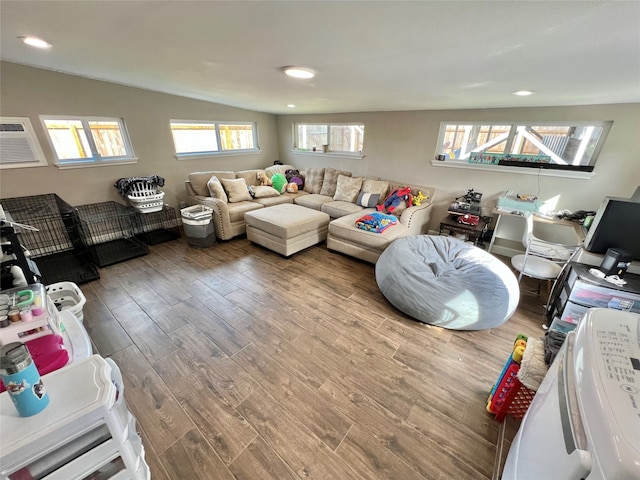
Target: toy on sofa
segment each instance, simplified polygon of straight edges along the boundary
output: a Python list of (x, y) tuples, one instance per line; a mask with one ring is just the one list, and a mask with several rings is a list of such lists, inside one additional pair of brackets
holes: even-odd
[(286, 185), (286, 192), (290, 193), (294, 193), (298, 192), (299, 188), (298, 189), (298, 184), (296, 183), (291, 182)]
[(404, 201), (406, 202), (407, 206), (411, 206), (413, 197), (411, 191), (411, 187), (407, 186), (408, 187), (401, 187), (394, 190), (386, 197), (384, 201), (381, 205), (377, 205), (376, 208), (379, 211), (384, 211), (387, 213), (391, 213)]
[(271, 179), (272, 184), (270, 185), (280, 193), (284, 193), (286, 190), (287, 181), (286, 177), (282, 174), (276, 173), (271, 178)]
[(423, 201), (427, 199), (423, 194), (421, 190), (419, 190), (417, 194), (413, 195), (412, 204), (414, 206), (419, 206), (421, 205)]
[(261, 186), (271, 186), (272, 184), (272, 180), (263, 172), (258, 172), (257, 175), (257, 179)]

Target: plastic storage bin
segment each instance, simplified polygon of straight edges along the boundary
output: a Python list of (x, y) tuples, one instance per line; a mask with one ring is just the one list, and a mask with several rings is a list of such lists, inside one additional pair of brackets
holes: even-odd
[(81, 324), (83, 321), (83, 307), (86, 303), (86, 299), (79, 287), (75, 283), (69, 282), (61, 282), (46, 286), (46, 291), (49, 297), (56, 307), (58, 311), (64, 311), (66, 310), (73, 314)]
[(183, 227), (188, 244), (195, 247), (204, 248), (214, 245), (216, 242), (215, 232), (212, 220), (213, 210), (209, 207), (202, 205), (195, 205), (181, 210)]

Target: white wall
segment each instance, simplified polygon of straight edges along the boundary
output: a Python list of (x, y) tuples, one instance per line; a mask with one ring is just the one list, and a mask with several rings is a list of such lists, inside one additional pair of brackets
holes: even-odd
[[(605, 195), (629, 197), (640, 183), (640, 104), (508, 109), (384, 112), (323, 115), (276, 116), (23, 66), (2, 61), (0, 73), (0, 113), (4, 116), (26, 116), (30, 118), (50, 164), (46, 167), (0, 170), (0, 198), (54, 192), (73, 205), (112, 200), (121, 201), (112, 185), (118, 178), (154, 174), (166, 177), (165, 200), (175, 207), (185, 198), (184, 181), (189, 172), (201, 170), (236, 170), (267, 167), (277, 159), (303, 168), (309, 166), (330, 166), (350, 170), (356, 175), (368, 175), (433, 186), (439, 190), (433, 219), (443, 217), (450, 202), (471, 188), (483, 193), (483, 205), (492, 206), (500, 193), (508, 189), (521, 193), (538, 194), (543, 200), (560, 195), (559, 209), (596, 209)], [(432, 165), (440, 122), (465, 120), (508, 121), (566, 121), (613, 120), (613, 125), (599, 158), (593, 178), (586, 180), (436, 167)], [(136, 154), (140, 159), (139, 164), (62, 170), (54, 166), (50, 147), (39, 119), (40, 114), (124, 117)], [(170, 118), (258, 121), (261, 154), (178, 161), (175, 157), (169, 125)], [(362, 122), (366, 125), (365, 159), (356, 160), (320, 154), (299, 154), (291, 152), (293, 121)]]
[[(156, 174), (165, 178), (165, 202), (175, 207), (186, 197), (184, 181), (189, 172), (204, 170), (239, 170), (265, 167), (272, 164), (278, 155), (276, 117), (272, 115), (195, 100), (13, 64), (2, 61), (0, 73), (0, 115), (6, 116), (29, 117), (49, 163), (49, 167), (41, 167), (0, 170), (0, 198), (48, 193), (56, 193), (73, 206), (110, 200), (123, 202), (113, 185), (118, 178)], [(124, 119), (136, 155), (141, 160), (136, 164), (60, 170), (54, 166), (52, 151), (39, 118), (41, 114), (120, 117)], [(261, 151), (258, 155), (224, 156), (193, 160), (176, 160), (169, 124), (169, 119), (237, 121), (252, 121), (258, 124)]]
[[(575, 107), (426, 111), (359, 113), (324, 115), (290, 115), (278, 117), (280, 160), (303, 168), (310, 166), (329, 166), (350, 170), (356, 175), (370, 175), (410, 183), (434, 186), (438, 191), (431, 229), (437, 228), (437, 221), (446, 214), (446, 209), (454, 198), (463, 194), (471, 188), (483, 193), (482, 206), (495, 206), (497, 196), (510, 188), (518, 193), (538, 194), (541, 200), (559, 196), (558, 209), (580, 210), (596, 210), (605, 195), (630, 197), (640, 183), (640, 104), (621, 104)], [(588, 180), (508, 173), (438, 167), (430, 164), (435, 154), (440, 123), (444, 121), (593, 121), (612, 120), (613, 124), (598, 160), (593, 177)], [(364, 160), (356, 160), (320, 154), (300, 154), (291, 151), (293, 122), (361, 122), (365, 125)]]

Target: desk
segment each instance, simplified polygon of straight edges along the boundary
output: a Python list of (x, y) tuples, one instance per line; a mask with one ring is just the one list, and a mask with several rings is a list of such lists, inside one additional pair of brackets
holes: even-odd
[[(522, 240), (525, 227), (525, 217), (497, 209), (492, 209), (492, 215), (497, 215), (493, 234), (487, 252), (508, 256), (512, 256), (524, 252), (524, 246)], [(549, 241), (570, 245), (578, 245), (584, 241), (585, 235), (581, 224), (566, 220), (546, 218), (534, 215), (534, 230), (537, 237)]]
[(466, 235), (466, 238), (475, 245), (481, 244), (481, 237), (486, 232), (487, 224), (481, 218), (476, 226), (458, 223), (457, 217), (447, 216), (440, 223), (439, 235), (442, 235), (447, 230), (449, 235), (458, 234)]

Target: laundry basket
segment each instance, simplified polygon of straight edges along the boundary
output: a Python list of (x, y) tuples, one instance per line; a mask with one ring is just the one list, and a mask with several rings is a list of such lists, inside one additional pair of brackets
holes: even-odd
[(150, 213), (162, 210), (163, 206), (163, 200), (165, 193), (159, 190), (156, 185), (148, 182), (138, 182), (133, 184), (131, 189), (127, 197), (132, 208), (139, 213)]
[(213, 210), (209, 207), (202, 205), (195, 205), (181, 210), (183, 228), (188, 244), (195, 247), (204, 248), (212, 246), (216, 243), (216, 239), (215, 232), (212, 220)]
[(114, 186), (122, 197), (126, 199), (135, 211), (141, 213), (150, 213), (159, 211), (163, 209), (163, 203), (164, 193), (158, 189), (164, 185), (164, 178), (156, 175), (145, 177), (136, 177), (122, 178), (116, 181)]
[(59, 311), (63, 311), (67, 310), (75, 316), (79, 322), (83, 323), (83, 307), (86, 302), (86, 299), (79, 287), (74, 282), (60, 282), (46, 286), (46, 291), (49, 297)]

